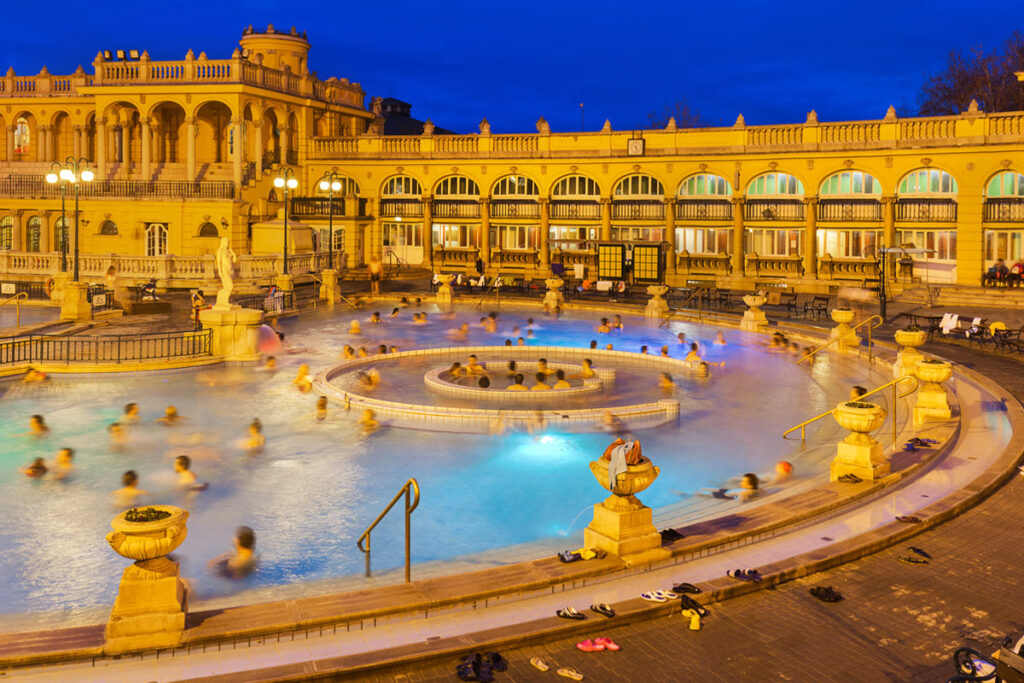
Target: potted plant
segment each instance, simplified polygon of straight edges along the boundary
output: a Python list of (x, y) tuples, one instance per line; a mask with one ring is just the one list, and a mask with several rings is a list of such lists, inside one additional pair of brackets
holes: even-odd
[(107, 534), (106, 538), (113, 550), (124, 557), (134, 560), (138, 563), (164, 557), (178, 547), (185, 539), (187, 535), (186, 522), (189, 516), (188, 512), (175, 506), (163, 505), (154, 505), (140, 508), (132, 508), (121, 513), (111, 521), (111, 526), (115, 530)]
[(910, 325), (896, 331), (894, 336), (896, 343), (904, 347), (911, 348), (915, 348), (924, 344), (926, 340), (926, 332), (922, 330), (916, 325)]

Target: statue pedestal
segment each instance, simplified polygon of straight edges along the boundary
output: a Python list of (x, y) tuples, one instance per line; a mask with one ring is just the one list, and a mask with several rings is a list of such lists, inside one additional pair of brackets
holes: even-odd
[(263, 311), (239, 308), (223, 309), (211, 308), (200, 312), (200, 321), (205, 329), (212, 330), (211, 347), (212, 354), (233, 361), (254, 361), (259, 359), (258, 340), (258, 330), (263, 320)]
[(86, 322), (92, 320), (92, 309), (87, 297), (88, 289), (88, 284), (83, 282), (66, 282), (63, 287), (63, 293), (60, 314), (60, 321), (67, 321)]
[(885, 411), (878, 405), (859, 401), (839, 403), (832, 415), (840, 426), (851, 431), (838, 445), (837, 451), (830, 468), (830, 481), (837, 481), (839, 477), (848, 474), (853, 474), (866, 481), (871, 481), (887, 476), (891, 470), (890, 462), (885, 456), (882, 446), (869, 434), (883, 425), (886, 415)]
[(647, 287), (647, 293), (652, 297), (648, 302), (644, 311), (644, 317), (662, 318), (668, 315), (669, 309), (667, 302), (663, 297), (668, 291), (668, 287), (663, 285), (652, 285)]
[(451, 304), (453, 301), (453, 294), (451, 284), (456, 276), (452, 275), (442, 275), (438, 277), (439, 285), (435, 298), (435, 302), (438, 304)]
[(629, 566), (659, 561), (667, 558), (672, 554), (666, 549), (662, 548), (660, 534), (652, 523), (652, 511), (649, 507), (641, 505), (639, 509), (617, 511), (609, 509), (602, 503), (594, 505), (594, 518), (584, 531), (584, 547), (603, 550), (620, 558)]
[(952, 376), (952, 366), (948, 361), (922, 360), (916, 364), (914, 371), (916, 377), (925, 384), (919, 388), (915, 405), (913, 411), (913, 418), (915, 427), (920, 425), (929, 420), (948, 420), (952, 416), (946, 392), (942, 384)]
[(545, 309), (551, 311), (556, 312), (560, 310), (564, 302), (564, 297), (560, 290), (564, 283), (560, 278), (549, 278), (545, 280), (547, 288), (542, 304)]
[(767, 300), (765, 296), (759, 295), (744, 295), (743, 300), (748, 308), (743, 314), (740, 325), (741, 329), (745, 331), (756, 332), (762, 332), (769, 324), (764, 311), (760, 308)]
[(180, 578), (178, 563), (162, 557), (156, 559), (137, 562), (124, 570), (116, 600), (104, 633), (106, 640), (103, 653), (110, 655), (137, 650), (174, 647), (180, 644), (185, 625), (185, 617), (187, 610), (187, 590)]
[(292, 292), (294, 289), (294, 284), (291, 275), (279, 275), (275, 277), (275, 285), (277, 289), (283, 292)]
[(319, 289), (319, 300), (326, 300), (329, 304), (333, 304), (338, 300), (337, 281), (338, 270), (334, 269), (326, 269), (321, 272), (321, 279), (323, 283)]
[(54, 306), (61, 306), (63, 303), (66, 285), (70, 282), (70, 273), (66, 272), (60, 272), (53, 275), (53, 286), (49, 294), (50, 300), (50, 304)]
[(841, 353), (859, 352), (860, 343), (860, 339), (852, 329), (849, 323), (853, 322), (855, 316), (855, 312), (849, 309), (843, 309), (835, 308), (830, 313), (831, 317), (838, 324), (830, 332), (829, 340), (836, 340), (832, 348)]

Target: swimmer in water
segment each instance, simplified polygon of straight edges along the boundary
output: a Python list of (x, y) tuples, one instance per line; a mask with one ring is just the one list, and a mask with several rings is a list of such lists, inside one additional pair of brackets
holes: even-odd
[(681, 332), (677, 334), (677, 340), (678, 344), (682, 345), (686, 344), (686, 337), (685, 333)]
[(328, 408), (328, 400), (326, 396), (321, 396), (317, 398), (315, 417), (317, 421), (323, 421), (327, 418)]
[(466, 369), (462, 367), (461, 363), (456, 361), (449, 367), (448, 372), (454, 377), (461, 377), (466, 375), (467, 373)]
[(165, 410), (165, 415), (155, 420), (155, 422), (167, 426), (175, 425), (183, 419), (184, 419), (178, 412), (175, 406), (169, 405)]
[(137, 473), (133, 470), (128, 470), (122, 476), (122, 487), (112, 493), (112, 499), (115, 505), (126, 508), (134, 506), (138, 498), (148, 495), (148, 491), (138, 488), (138, 483), (139, 479)]
[(867, 393), (867, 389), (860, 385), (856, 385), (851, 388), (849, 394), (849, 401), (857, 401), (863, 396)]
[(612, 343), (608, 343), (606, 346), (606, 350), (611, 351), (615, 349), (613, 349), (613, 345)]
[(449, 338), (455, 341), (465, 341), (468, 339), (469, 331), (469, 327), (468, 323), (462, 323), (459, 328), (452, 329), (448, 333)]
[(589, 359), (584, 359), (582, 362), (582, 367), (580, 377), (584, 379), (589, 379), (594, 377), (596, 373), (592, 370), (592, 361)]
[(790, 479), (793, 473), (793, 466), (790, 462), (782, 460), (778, 462), (775, 467), (775, 472), (771, 484), (777, 484), (782, 483)]
[(139, 409), (136, 403), (132, 402), (125, 405), (123, 413), (120, 419), (120, 424), (133, 424), (139, 422), (140, 418)]
[(254, 418), (248, 429), (249, 435), (243, 442), (243, 447), (251, 453), (261, 451), (265, 445), (265, 437), (262, 432), (262, 423), (258, 418)]
[(365, 358), (369, 357), (366, 347), (362, 346), (358, 348), (357, 357), (360, 358)]
[(504, 345), (507, 346), (512, 346), (512, 340), (507, 338), (504, 341)]
[(304, 393), (309, 392), (312, 388), (312, 379), (309, 373), (309, 367), (306, 363), (300, 365), (293, 383), (299, 391)]
[(549, 368), (546, 358), (540, 358), (538, 361), (538, 372), (543, 374), (546, 376), (554, 373), (554, 371)]
[(687, 355), (684, 360), (688, 362), (700, 362), (703, 360), (700, 355), (699, 351), (699, 347), (697, 343), (690, 343), (690, 349)]
[(478, 357), (475, 355), (470, 355), (466, 366), (465, 367), (466, 373), (470, 375), (486, 375), (487, 373), (486, 367), (482, 364), (478, 362)]
[(355, 351), (353, 347), (349, 345), (344, 345), (342, 353), (343, 360), (353, 360), (356, 358)]
[(492, 334), (497, 333), (497, 328), (496, 313), (492, 312), (488, 316), (484, 327), (486, 332)]
[(525, 339), (521, 336), (517, 338), (517, 346), (525, 346), (526, 344)]
[(506, 389), (508, 391), (525, 391), (529, 389), (523, 384), (524, 378), (523, 374), (516, 374), (513, 379), (513, 383), (507, 386)]
[(813, 355), (813, 350), (809, 346), (804, 348), (802, 352), (801, 359), (802, 360), (806, 359), (806, 363), (807, 367), (813, 367), (815, 359)]
[(567, 389), (571, 388), (571, 384), (565, 379), (565, 373), (563, 369), (559, 369), (555, 371), (556, 382), (553, 386), (553, 389), (557, 390), (562, 389)]
[(60, 480), (70, 477), (74, 469), (73, 461), (74, 455), (73, 449), (65, 447), (58, 452), (52, 473), (52, 478)]
[(43, 416), (39, 414), (35, 414), (30, 417), (29, 431), (28, 434), (34, 436), (40, 437), (48, 435), (50, 430)]
[(22, 379), (22, 383), (39, 383), (48, 381), (48, 376), (42, 372), (30, 367)]
[(20, 472), (28, 477), (35, 478), (43, 477), (49, 470), (43, 458), (39, 457), (40, 458), (35, 458), (31, 464), (20, 469)]
[(613, 320), (611, 324), (611, 329), (623, 330), (624, 326), (620, 315), (614, 315)]
[(397, 346), (393, 345), (391, 345), (388, 352), (392, 354), (397, 353), (399, 350)]
[(357, 423), (365, 435), (371, 434), (379, 428), (379, 421), (375, 418), (375, 414), (372, 409), (366, 408), (363, 412)]
[(394, 307), (390, 315), (391, 318), (394, 318), (398, 316), (400, 312), (400, 310), (398, 307)]
[(739, 489), (729, 489), (725, 488), (715, 489), (704, 488), (699, 490), (698, 493), (720, 499), (732, 499), (737, 500), (741, 503), (749, 501), (758, 495), (759, 491), (759, 481), (757, 475), (749, 472), (743, 475)]
[(716, 335), (715, 339), (713, 343), (714, 345), (725, 346), (727, 343), (724, 337), (723, 332), (719, 331)]
[(601, 318), (600, 325), (596, 327), (596, 332), (600, 334), (606, 334), (611, 332), (611, 328), (609, 324), (609, 320), (606, 318)]
[(365, 372), (359, 372), (356, 376), (362, 389), (367, 390), (372, 390), (376, 388), (380, 382), (380, 373), (374, 368), (372, 368)]
[(115, 422), (108, 425), (108, 431), (111, 441), (112, 446), (115, 450), (119, 450), (127, 443), (122, 424), (118, 422)]
[(191, 464), (191, 458), (186, 455), (180, 455), (175, 458), (174, 465), (174, 471), (178, 476), (178, 486), (183, 489), (190, 491), (201, 491), (207, 489), (207, 484), (198, 482), (196, 475), (190, 468)]
[(625, 432), (625, 425), (621, 419), (616, 416), (610, 411), (604, 411), (602, 418), (602, 422), (601, 426), (603, 430), (616, 435), (621, 434)]
[(642, 345), (640, 349), (640, 354), (645, 355), (647, 355), (648, 351), (648, 346), (646, 345)]
[(589, 346), (590, 349), (597, 349), (598, 344), (596, 340), (591, 340)]
[(666, 392), (672, 392), (675, 388), (674, 381), (669, 373), (664, 372), (659, 375), (658, 388)]
[(386, 344), (382, 344), (378, 346), (377, 353), (379, 355), (383, 355), (388, 353), (388, 348)]
[(250, 573), (256, 566), (258, 559), (255, 553), (255, 534), (249, 526), (240, 526), (236, 530), (233, 542), (233, 550), (223, 554), (211, 560), (208, 564), (210, 571), (228, 578), (241, 578)]
[(359, 321), (357, 319), (353, 319), (350, 324), (348, 332), (350, 334), (361, 334), (361, 329)]
[(509, 377), (514, 377), (517, 373), (517, 364), (514, 360), (508, 362), (506, 371), (504, 374)]
[(536, 383), (532, 386), (530, 388), (531, 391), (543, 391), (550, 390), (552, 387), (545, 382), (546, 378), (546, 373), (540, 371), (535, 374)]
[(263, 366), (259, 369), (270, 372), (276, 371), (277, 367), (276, 357), (272, 356), (268, 356), (265, 361)]
[(369, 321), (372, 324), (378, 324), (383, 323), (379, 312), (373, 312)]

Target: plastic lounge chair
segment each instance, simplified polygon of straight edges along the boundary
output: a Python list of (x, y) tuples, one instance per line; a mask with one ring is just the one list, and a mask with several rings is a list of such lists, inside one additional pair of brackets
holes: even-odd
[(944, 336), (949, 336), (953, 330), (957, 328), (959, 320), (959, 316), (956, 314), (948, 314), (944, 314), (942, 321), (938, 324), (943, 335)]

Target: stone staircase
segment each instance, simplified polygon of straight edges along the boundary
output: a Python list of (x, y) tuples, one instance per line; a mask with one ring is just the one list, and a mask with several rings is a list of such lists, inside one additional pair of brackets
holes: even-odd
[(895, 299), (900, 303), (946, 309), (969, 308), (1024, 309), (1024, 287), (1015, 288), (1005, 287), (986, 287), (967, 285), (941, 284), (943, 285), (916, 285), (905, 289)]

